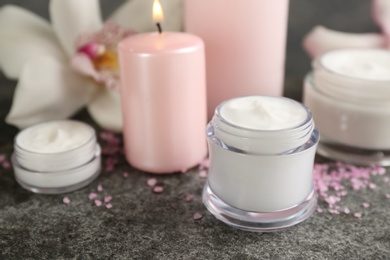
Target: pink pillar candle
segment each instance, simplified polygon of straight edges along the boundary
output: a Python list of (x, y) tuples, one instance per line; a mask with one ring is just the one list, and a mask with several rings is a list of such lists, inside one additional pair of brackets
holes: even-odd
[(205, 64), (204, 46), (203, 42), (199, 37), (184, 33), (165, 32), (161, 33), (149, 33), (136, 35), (128, 38), (119, 43), (118, 48), (120, 65), (122, 105), (124, 124), (124, 141), (126, 156), (129, 163), (135, 167), (144, 171), (155, 173), (168, 173), (187, 170), (200, 162), (207, 154), (205, 127), (207, 122)]
[(214, 113), (215, 107), (224, 100), (230, 99), (234, 97), (252, 95), (268, 95), (275, 96), (282, 95), (284, 70), (285, 49), (289, 0), (185, 0), (185, 30), (200, 36), (205, 42), (206, 50), (208, 111), (209, 119)]

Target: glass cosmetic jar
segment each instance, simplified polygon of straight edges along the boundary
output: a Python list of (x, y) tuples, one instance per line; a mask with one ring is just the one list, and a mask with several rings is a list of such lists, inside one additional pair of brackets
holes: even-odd
[(282, 97), (249, 96), (232, 99), (224, 102), (218, 106), (212, 119), (207, 127), (207, 133), (210, 161), (208, 179), (203, 191), (203, 201), (208, 210), (219, 219), (227, 224), (244, 230), (265, 232), (279, 230), (296, 224), (310, 217), (316, 208), (317, 199), (313, 186), (312, 175), (315, 152), (319, 137), (310, 112), (301, 103)]
[(55, 194), (69, 192), (85, 186), (92, 182), (99, 175), (101, 168), (100, 147), (97, 143), (95, 131), (91, 126), (81, 122), (69, 120), (60, 120), (41, 123), (22, 130), (15, 138), (14, 153), (11, 158), (16, 179), (19, 184), (26, 189), (36, 193)]
[(304, 104), (310, 108), (318, 128), (321, 133), (321, 138), (317, 151), (320, 155), (330, 158), (364, 165), (377, 164), (386, 166), (390, 165), (390, 51), (374, 49), (343, 49), (325, 53), (313, 62), (313, 71), (306, 76), (304, 84)]

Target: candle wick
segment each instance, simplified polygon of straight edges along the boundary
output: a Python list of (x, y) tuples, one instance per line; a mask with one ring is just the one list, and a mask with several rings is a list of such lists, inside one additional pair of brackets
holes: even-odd
[(158, 31), (161, 35), (162, 31), (162, 28), (160, 23), (156, 23), (158, 30)]

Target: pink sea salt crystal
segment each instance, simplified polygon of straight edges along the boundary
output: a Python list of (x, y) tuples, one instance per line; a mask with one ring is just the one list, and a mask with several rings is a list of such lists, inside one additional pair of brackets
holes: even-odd
[(162, 193), (164, 189), (163, 188), (162, 186), (156, 186), (153, 188), (153, 192), (156, 193)]
[(102, 150), (102, 154), (107, 155), (114, 155), (119, 152), (120, 152), (120, 147), (112, 146), (105, 146)]
[(111, 166), (111, 165), (113, 166), (117, 164), (118, 162), (118, 160), (114, 157), (111, 156), (111, 157), (106, 158), (105, 163), (107, 166)]
[(188, 203), (189, 202), (193, 201), (194, 196), (192, 194), (187, 194), (189, 195), (186, 195), (185, 199)]
[(115, 139), (114, 133), (109, 131), (102, 131), (99, 135), (101, 139), (108, 142), (109, 141), (113, 139), (114, 137)]
[(368, 183), (370, 184), (368, 185), (370, 189), (376, 189), (377, 185), (376, 187), (376, 184), (372, 183)]
[(106, 142), (111, 146), (116, 147), (118, 147), (121, 142), (120, 138), (116, 137), (114, 133), (112, 132), (106, 131), (104, 131), (100, 133), (100, 138)]
[(361, 204), (363, 205), (362, 206), (365, 208), (369, 208), (370, 204), (366, 202)]
[(114, 169), (114, 165), (110, 164), (109, 165), (105, 165), (105, 170), (104, 168), (105, 172), (112, 172)]
[(113, 204), (110, 203), (106, 204), (106, 208), (109, 209), (113, 208), (112, 207), (112, 205)]
[(387, 194), (385, 195), (387, 199), (390, 199), (390, 194)]
[(386, 172), (386, 168), (379, 166), (378, 165), (375, 169), (375, 173), (376, 171), (378, 175), (384, 175)]
[(2, 167), (5, 169), (10, 169), (11, 168), (11, 164), (7, 161), (3, 161), (2, 163)]
[(328, 188), (325, 182), (321, 180), (318, 180), (316, 183), (317, 190), (323, 191), (327, 191), (328, 189)]
[(364, 186), (362, 182), (360, 180), (356, 179), (351, 179), (352, 187), (353, 189), (357, 191), (358, 190), (360, 190), (362, 186)]
[(193, 219), (195, 220), (199, 220), (203, 218), (203, 215), (201, 213), (197, 212), (193, 215)]
[(199, 167), (201, 169), (208, 169), (210, 165), (210, 161), (209, 158), (206, 158), (200, 162)]
[(207, 178), (207, 171), (205, 170), (201, 170), (199, 173), (199, 177), (202, 178)]
[(121, 142), (121, 140), (117, 137), (115, 136), (109, 140), (108, 141), (109, 144), (114, 147), (119, 147), (119, 146)]
[(340, 198), (336, 196), (330, 196), (324, 200), (330, 205), (333, 205), (337, 203), (339, 200), (340, 202)]
[[(351, 213), (349, 209), (345, 208), (342, 210), (340, 206), (341, 201), (346, 197), (348, 193), (346, 189), (346, 185), (357, 191), (363, 189), (376, 189), (377, 185), (371, 181), (371, 177), (383, 175), (386, 173), (386, 169), (380, 166), (358, 167), (354, 165), (337, 162), (336, 163), (314, 164), (313, 175), (314, 186), (320, 198), (327, 203), (327, 209), (330, 214), (340, 214), (340, 212), (344, 212), (346, 214)], [(389, 176), (384, 176), (383, 181), (390, 184), (390, 180)], [(365, 204), (361, 206), (366, 208), (370, 207), (369, 203), (365, 201)]]
[(362, 217), (362, 213), (358, 212), (356, 212), (355, 214), (354, 212), (354, 217), (356, 218), (360, 218), (359, 219)]
[(385, 174), (386, 174), (386, 168), (381, 167), (380, 171), (379, 169), (378, 172), (380, 176), (381, 174), (381, 176)]
[(97, 191), (100, 192), (102, 192), (103, 191), (103, 187), (100, 183), (97, 187)]
[(106, 203), (108, 203), (112, 200), (112, 196), (106, 196), (104, 199), (105, 204)]
[(95, 200), (94, 202), (97, 207), (100, 207), (102, 204), (101, 200)]
[(64, 197), (63, 199), (63, 203), (66, 204), (70, 204), (71, 201), (70, 200), (68, 197)]
[(157, 179), (155, 178), (149, 178), (147, 181), (147, 185), (151, 187), (154, 187), (157, 183)]
[(93, 199), (97, 198), (97, 194), (92, 192), (92, 194), (91, 192), (88, 196), (89, 200), (95, 200)]
[(126, 172), (124, 172), (123, 175), (124, 178), (128, 178), (129, 174)]
[(116, 159), (112, 157), (108, 157), (105, 161), (105, 171), (107, 172), (111, 172), (114, 170), (116, 163), (117, 165), (117, 161)]
[(323, 213), (323, 209), (321, 208), (317, 208), (317, 212), (319, 213)]

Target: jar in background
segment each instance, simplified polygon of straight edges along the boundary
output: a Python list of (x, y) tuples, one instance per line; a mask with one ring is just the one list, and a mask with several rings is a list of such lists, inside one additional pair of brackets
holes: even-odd
[(306, 76), (304, 86), (304, 104), (310, 108), (318, 128), (321, 133), (321, 138), (318, 148), (318, 153), (323, 156), (334, 159), (363, 165), (379, 164), (385, 166), (390, 166), (390, 51), (379, 49), (343, 49), (328, 52), (317, 58), (313, 63), (313, 71)]

